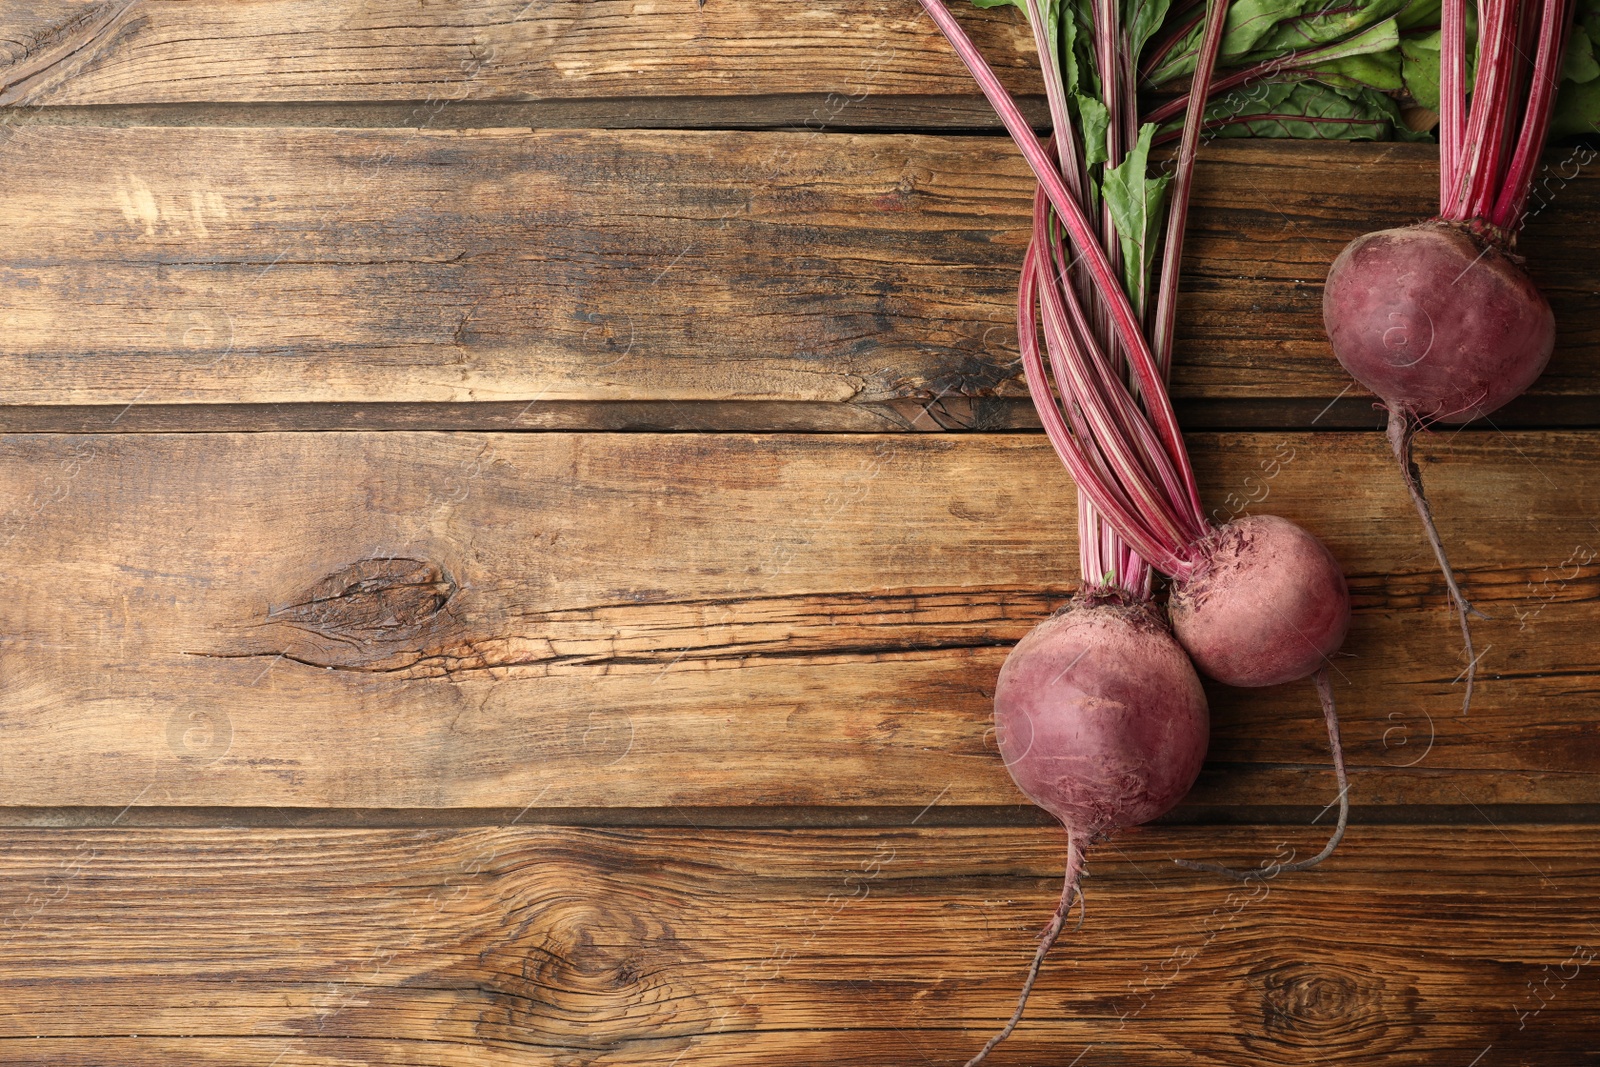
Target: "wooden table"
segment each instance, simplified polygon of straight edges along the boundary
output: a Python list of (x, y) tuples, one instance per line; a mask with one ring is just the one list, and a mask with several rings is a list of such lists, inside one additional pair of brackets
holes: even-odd
[[(1064, 863), (1063, 834), (1015, 792), (992, 746), (990, 686), (1009, 645), (1072, 592), (1076, 577), (1072, 486), (1037, 430), (1016, 373), (1012, 303), (1032, 184), (969, 82), (910, 0), (611, 0), (37, 3), (1, 4), (0, 460), (6, 587), (0, 606), (0, 1061), (9, 1064), (865, 1065), (962, 1063), (1009, 1011)], [(1353, 780), (1352, 831), (1324, 868), (1243, 889), (1175, 868), (1176, 855), (1248, 863), (1321, 845), (1334, 786), (1311, 687), (1211, 692), (1215, 737), (1202, 781), (1171, 817), (1093, 850), (1084, 925), (1061, 943), (1001, 1064), (1578, 1064), (1600, 1055), (1596, 823), (1600, 818), (1600, 180), (1564, 149), (1524, 246), (1561, 322), (1559, 350), (1541, 383), (1492, 422), (1422, 439), (1419, 457), (1456, 564), (1483, 609), (1481, 695), (1462, 718), (1454, 617), (1365, 397), (1329, 357), (1317, 320), (1325, 264), (1355, 233), (1428, 214), (1434, 161), (1419, 145), (1214, 144), (1200, 169), (1174, 389), (1207, 498), (1222, 514), (1266, 506), (1322, 535), (1348, 569), (1358, 614), (1336, 680)], [(1015, 89), (1038, 91), (1017, 13), (962, 11)]]

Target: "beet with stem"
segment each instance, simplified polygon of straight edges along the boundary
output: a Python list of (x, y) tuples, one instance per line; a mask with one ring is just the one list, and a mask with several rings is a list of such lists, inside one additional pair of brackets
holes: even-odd
[(1554, 346), (1554, 320), (1549, 304), (1524, 271), (1513, 249), (1551, 117), (1572, 10), (1570, 0), (1480, 0), (1476, 82), (1469, 109), (1465, 87), (1466, 0), (1443, 0), (1441, 33), (1440, 210), (1435, 218), (1411, 226), (1366, 234), (1347, 245), (1332, 265), (1322, 299), (1325, 328), (1338, 361), (1381, 400), (1389, 415), (1388, 440), (1445, 580), (1460, 623), (1466, 658), (1463, 715), (1471, 706), (1478, 660), (1473, 647), (1470, 615), (1480, 615), (1461, 591), (1438, 532), (1412, 454), (1416, 430), (1434, 423), (1464, 423), (1487, 415), (1524, 392), (1544, 371)]

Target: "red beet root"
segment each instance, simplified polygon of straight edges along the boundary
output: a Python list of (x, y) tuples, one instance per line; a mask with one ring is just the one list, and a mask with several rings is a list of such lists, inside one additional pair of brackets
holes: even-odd
[[(1206, 752), (1208, 713), (1196, 671), (1152, 602), (1152, 567), (1181, 582), (1198, 576), (1210, 527), (1164, 382), (1172, 345), (1184, 216), (1211, 74), (1224, 37), (1228, 0), (1206, 0), (1206, 16), (1175, 173), (1154, 308), (1147, 307), (1149, 261), (1132, 283), (1123, 256), (1135, 236), (1117, 206), (1158, 202), (1166, 180), (1152, 187), (1144, 158), (1156, 128), (1138, 125), (1133, 77), (1140, 46), (1112, 5), (1092, 11), (1102, 122), (1098, 134), (1076, 129), (1066, 101), (1081, 86), (1068, 87), (1044, 6), (1037, 0), (1024, 2), (1044, 72), (1055, 136), (1048, 148), (941, 0), (923, 0), (923, 7), (964, 60), (1039, 179), (1034, 228), (1018, 291), (1018, 334), (1025, 377), (1049, 439), (1078, 482), (1080, 570), (1086, 589), (1068, 610), (1034, 628), (1010, 654), (996, 683), (995, 718), (999, 748), (1018, 788), (1068, 828), (1068, 859), (1063, 894), (1034, 956), (1014, 1013), (966, 1066), (975, 1067), (1017, 1027), (1043, 960), (1065, 924), (1090, 839), (1157, 817), (1179, 802), (1195, 780)], [(1327, 858), (1343, 832), (1348, 806), (1331, 691), (1321, 670), (1317, 674), (1341, 787), (1338, 830), (1322, 853), (1296, 870)], [(1277, 643), (1293, 654), (1272, 653), (1269, 670), (1280, 671), (1302, 651), (1292, 627)], [(1288, 604), (1274, 583), (1250, 594), (1259, 605)], [(1317, 610), (1312, 628), (1343, 631), (1343, 620), (1330, 625)], [(1154, 239), (1139, 222), (1138, 247)], [(1278, 565), (1282, 553), (1251, 556)], [(1190, 865), (1239, 876), (1227, 867)]]
[(1344, 576), (1336, 560), (1320, 540), (1289, 521), (1270, 515), (1242, 517), (1216, 530), (1201, 546), (1204, 559), (1191, 578), (1175, 584), (1169, 605), (1174, 633), (1202, 672), (1226, 684), (1244, 687), (1268, 686), (1298, 680), (1315, 672), (1342, 644), (1350, 624), (1350, 601)]
[(1015, 782), (1030, 799), (1065, 823), (1071, 835), (1084, 839), (1151, 820), (1176, 805), (1197, 778), (1207, 746), (1208, 714), (1204, 693), (1194, 668), (1158, 614), (1147, 602), (1123, 606), (1080, 600), (1036, 627), (1011, 651), (1000, 673), (994, 698), (998, 747)]
[(1443, 0), (1440, 10), (1439, 215), (1427, 223), (1369, 234), (1348, 244), (1332, 266), (1324, 294), (1324, 324), (1339, 363), (1382, 399), (1389, 412), (1388, 438), (1457, 610), (1467, 659), (1463, 715), (1471, 704), (1476, 666), (1469, 616), (1476, 613), (1460, 590), (1437, 531), (1411, 452), (1415, 430), (1429, 422), (1466, 422), (1496, 410), (1528, 388), (1548, 364), (1555, 338), (1552, 311), (1510, 252), (1522, 222), (1548, 130), (1575, 8), (1572, 0), (1477, 4), (1477, 54), (1469, 106), (1467, 0)]
[(1525, 391), (1545, 369), (1554, 345), (1554, 317), (1548, 302), (1509, 253), (1467, 224), (1437, 221), (1367, 234), (1348, 244), (1330, 270), (1323, 301), (1324, 324), (1337, 359), (1355, 378), (1382, 399), (1390, 414), (1388, 438), (1458, 613), (1467, 660), (1464, 711), (1472, 702), (1476, 663), (1468, 615), (1477, 614), (1457, 584), (1412, 457), (1412, 440), (1419, 425), (1429, 422), (1461, 423), (1490, 413)]
[(1347, 245), (1330, 270), (1323, 302), (1324, 323), (1336, 357), (1351, 375), (1383, 400), (1391, 411), (1405, 411), (1423, 422), (1466, 422), (1495, 410), (1527, 389), (1546, 367), (1554, 344), (1554, 318), (1549, 304), (1512, 257), (1460, 226), (1437, 222), (1367, 234)]
[(1062, 821), (1068, 831), (1068, 858), (1063, 893), (1033, 958), (1014, 1015), (967, 1064), (978, 1064), (1016, 1028), (1043, 961), (1061, 931), (1076, 894), (1086, 846), (1093, 839), (1158, 817), (1180, 801), (1198, 776), (1207, 749), (1209, 718), (1205, 696), (1193, 666), (1151, 602), (1106, 591), (1098, 596), (1079, 596), (1069, 607), (1032, 629), (1009, 654), (999, 674), (994, 701), (997, 744), (1015, 784), (1035, 803)]

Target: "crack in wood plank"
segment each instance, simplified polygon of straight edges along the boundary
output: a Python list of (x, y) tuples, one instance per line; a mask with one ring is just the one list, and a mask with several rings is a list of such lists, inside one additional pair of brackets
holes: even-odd
[(78, 10), (68, 17), (30, 35), (19, 54), (9, 57), (9, 64), (0, 67), (0, 107), (9, 107), (29, 102), (29, 97), (40, 89), (49, 75), (60, 75), (75, 60), (80, 61), (95, 48), (107, 42), (124, 16), (137, 5), (138, 0), (128, 0), (120, 4), (107, 0)]

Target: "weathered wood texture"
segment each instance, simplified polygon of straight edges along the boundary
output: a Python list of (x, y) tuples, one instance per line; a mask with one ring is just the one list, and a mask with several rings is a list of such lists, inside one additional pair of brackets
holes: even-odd
[[(429, 108), (460, 101), (839, 94), (823, 113), (877, 96), (978, 95), (969, 75), (914, 0), (764, 0), (759, 4), (673, 0), (641, 4), (630, 0), (474, 0), (440, 5), (374, 0), (308, 4), (294, 0), (66, 3), (61, 0), (6, 0), (0, 7), (7, 38), (0, 53), (0, 104), (50, 105), (310, 101), (426, 101)], [(1042, 92), (1029, 34), (1019, 11), (981, 13), (961, 4), (956, 11), (1015, 92)]]
[[(545, 424), (540, 403), (775, 400), (870, 405), (842, 428), (901, 427), (917, 422), (961, 426), (982, 416), (960, 407), (972, 397), (1024, 395), (1015, 367), (1014, 290), (1031, 201), (1025, 168), (1004, 139), (810, 134), (22, 128), (0, 153), (0, 185), (7, 189), (8, 252), (0, 273), (0, 399), (9, 404), (524, 402), (527, 427)], [(1332, 400), (1367, 407), (1329, 353), (1320, 328), (1320, 278), (1343, 242), (1365, 229), (1425, 215), (1433, 165), (1426, 150), (1405, 146), (1228, 145), (1211, 149), (1199, 175), (1174, 392), (1180, 403), (1294, 401), (1299, 425)], [(1587, 171), (1557, 192), (1524, 244), (1562, 322), (1559, 353), (1522, 408), (1559, 396), (1588, 404), (1600, 395), (1600, 279), (1585, 236), (1600, 229), (1600, 180)]]
[[(519, 828), (473, 831), (29, 831), (0, 841), (4, 997), (0, 997), (0, 1058), (10, 1064), (468, 1064), (961, 1064), (1010, 1011), (1027, 957), (1056, 897), (1064, 844), (1058, 831), (937, 828), (889, 831), (679, 832)], [(1310, 843), (1304, 831), (1193, 828), (1129, 834), (1091, 851), (1087, 920), (1048, 961), (1026, 1021), (993, 1064), (1395, 1064), (1458, 1067), (1472, 1062), (1570, 1067), (1592, 1055), (1599, 1002), (1593, 829), (1478, 825), (1443, 835), (1429, 829), (1359, 828), (1324, 869), (1241, 888), (1177, 869), (1169, 857), (1224, 854), (1255, 862)]]
[[(976, 429), (1029, 426), (1009, 322), (1032, 182), (1002, 138), (820, 134), (821, 129), (992, 127), (966, 74), (911, 0), (659, 0), (0, 3), (0, 428), (86, 431), (0, 438), (0, 808), (0, 1061), (9, 1064), (961, 1064), (1005, 1015), (1059, 884), (1060, 832), (1028, 826), (988, 735), (989, 687), (1007, 647), (1076, 584), (1072, 487), (1037, 435), (751, 436), (750, 431)], [(1326, 827), (1148, 829), (1096, 848), (1088, 915), (1047, 968), (1025, 1027), (993, 1063), (1568, 1065), (1595, 1057), (1595, 829), (1491, 823), (1520, 804), (1599, 806), (1600, 465), (1589, 433), (1484, 433), (1427, 438), (1421, 450), (1436, 509), (1483, 622), (1484, 686), (1471, 718), (1458, 717), (1460, 659), (1441, 584), (1378, 438), (1335, 434), (1194, 435), (1205, 492), (1223, 513), (1265, 506), (1323, 534), (1350, 572), (1358, 615), (1337, 679), (1358, 812), (1403, 821), (1453, 813), (1453, 828), (1357, 826), (1327, 867), (1244, 891), (1172, 867), (1174, 854), (1248, 863), (1319, 846)], [(1189, 425), (1330, 427), (1365, 417), (1320, 337), (1320, 278), (1356, 232), (1429, 214), (1433, 161), (1420, 147), (1209, 145), (1198, 179), (1175, 392)], [(1303, 686), (1247, 693), (1215, 689), (1212, 759), (1182, 818), (1268, 818), (1333, 797), (1321, 724)], [(1563, 325), (1551, 372), (1500, 424), (1600, 423), (1600, 277), (1588, 247), (1600, 221), (1600, 183), (1567, 161), (1524, 245)], [(305, 817), (466, 820), (655, 820), (656, 828), (242, 829)], [(957, 10), (1015, 90), (1039, 91), (1019, 12)], [(457, 426), (511, 430), (722, 429), (739, 435), (151, 432)], [(703, 830), (694, 818), (804, 820), (885, 818), (900, 829)], [(804, 128), (791, 134), (559, 132), (579, 125)], [(210, 823), (211, 829), (26, 829), (82, 818)]]
[[(0, 605), (0, 684), (6, 709), (0, 804), (402, 807), (888, 805), (1019, 803), (988, 736), (991, 683), (1008, 646), (1076, 587), (1073, 492), (1059, 464), (1039, 435), (500, 435), (493, 434), (11, 435), (0, 440), (6, 595)], [(1600, 511), (1600, 463), (1577, 433), (1429, 437), (1420, 445), (1426, 479), (1467, 588), (1495, 618), (1479, 626), (1485, 678), (1470, 719), (1459, 719), (1459, 643), (1434, 564), (1378, 435), (1196, 435), (1192, 440), (1206, 498), (1224, 515), (1254, 499), (1324, 536), (1350, 574), (1358, 616), (1337, 676), (1357, 804), (1600, 803), (1593, 694), (1600, 671), (1600, 571), (1591, 516)], [(1192, 799), (1195, 804), (1308, 804), (1333, 795), (1325, 739), (1309, 685), (1250, 692), (1215, 690), (1212, 766)]]

